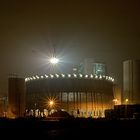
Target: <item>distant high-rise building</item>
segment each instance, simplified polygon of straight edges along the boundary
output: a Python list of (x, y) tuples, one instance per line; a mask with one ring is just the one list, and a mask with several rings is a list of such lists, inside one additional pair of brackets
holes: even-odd
[(93, 63), (93, 74), (98, 75), (106, 75), (106, 65), (103, 63)]
[(122, 103), (136, 104), (140, 104), (140, 60), (128, 60), (123, 62), (123, 88)]
[(86, 59), (81, 63), (80, 64), (78, 70), (79, 73), (85, 74), (89, 74), (93, 73), (93, 59), (92, 58), (88, 58)]
[(87, 58), (89, 59), (85, 59), (83, 63), (80, 63), (78, 70), (79, 73), (86, 74), (102, 75), (106, 75), (107, 71), (106, 73), (106, 65), (103, 63), (97, 62), (93, 62), (95, 61), (91, 58)]
[(12, 117), (23, 117), (25, 112), (25, 93), (26, 95), (25, 86), (26, 88), (25, 84), (25, 80), (24, 78), (10, 77), (8, 80), (8, 105), (9, 109), (8, 113), (9, 115), (7, 116)]

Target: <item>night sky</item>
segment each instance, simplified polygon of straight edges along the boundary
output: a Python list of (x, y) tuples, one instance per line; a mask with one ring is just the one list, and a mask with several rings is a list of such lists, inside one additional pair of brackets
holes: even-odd
[(22, 0), (1, 0), (0, 3), (0, 70), (0, 94), (4, 94), (7, 93), (7, 83), (9, 74), (16, 74), (20, 76), (24, 76), (47, 73), (49, 70), (46, 60), (54, 47), (55, 49), (56, 55), (60, 56), (64, 60), (60, 66), (61, 72), (70, 72), (73, 66), (75, 66), (86, 58), (92, 58), (96, 61), (105, 62), (107, 65), (108, 73), (115, 78), (116, 83), (122, 85), (122, 61), (129, 59), (140, 59), (140, 5), (139, 0), (130, 0), (101, 0), (103, 1), (85, 0), (47, 0), (42, 1), (40, 0)]

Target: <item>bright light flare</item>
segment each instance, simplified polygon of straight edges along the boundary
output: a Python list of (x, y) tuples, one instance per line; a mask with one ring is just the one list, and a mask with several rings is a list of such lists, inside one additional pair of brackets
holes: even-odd
[(51, 59), (49, 60), (51, 64), (57, 64), (59, 61), (60, 60), (54, 57), (53, 58), (49, 58)]
[(59, 103), (57, 97), (49, 96), (47, 97), (42, 99), (44, 103), (43, 107), (44, 105), (45, 109), (47, 107), (49, 109), (55, 109), (59, 108)]
[(49, 103), (50, 106), (53, 106), (54, 105), (54, 101), (52, 100), (50, 100)]
[(125, 99), (126, 104), (129, 100), (127, 99)]

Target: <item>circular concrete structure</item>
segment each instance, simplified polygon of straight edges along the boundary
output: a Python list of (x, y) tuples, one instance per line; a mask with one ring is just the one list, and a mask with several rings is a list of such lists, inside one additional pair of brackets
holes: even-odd
[(56, 75), (49, 74), (51, 75), (46, 75), (38, 76), (38, 75), (26, 78), (27, 99), (27, 106), (26, 104), (27, 109), (31, 109), (35, 108), (40, 110), (46, 108), (46, 106), (44, 106), (44, 101), (47, 97), (48, 96), (55, 97), (57, 100), (59, 109), (63, 109), (70, 113), (71, 114), (75, 113), (74, 114), (78, 113), (78, 115), (83, 116), (104, 116), (104, 110), (107, 109), (112, 108), (113, 92), (113, 83), (114, 79), (108, 76), (95, 76), (91, 75), (73, 74), (59, 74), (61, 75), (55, 74)]

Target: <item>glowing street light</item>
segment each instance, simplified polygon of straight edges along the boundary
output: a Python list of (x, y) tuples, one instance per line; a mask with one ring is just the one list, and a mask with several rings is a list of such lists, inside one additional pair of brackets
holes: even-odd
[(59, 61), (60, 60), (54, 57), (52, 57), (52, 59), (51, 57), (49, 61), (51, 64), (55, 64), (54, 65), (58, 63)]
[(51, 108), (54, 104), (54, 101), (52, 100), (49, 101), (49, 105)]
[(53, 99), (49, 99), (47, 105), (48, 103), (49, 110), (49, 114), (51, 114), (53, 109), (54, 109), (55, 105), (55, 101)]
[(51, 109), (55, 108), (56, 106), (56, 99), (54, 98), (49, 98), (47, 102), (47, 106)]
[(127, 99), (125, 99), (126, 104), (127, 104), (129, 100)]

